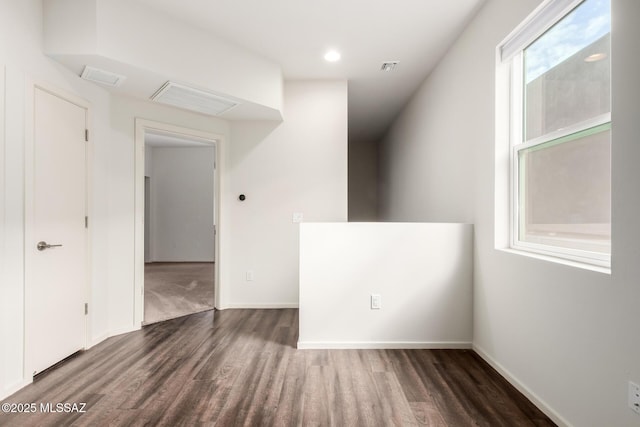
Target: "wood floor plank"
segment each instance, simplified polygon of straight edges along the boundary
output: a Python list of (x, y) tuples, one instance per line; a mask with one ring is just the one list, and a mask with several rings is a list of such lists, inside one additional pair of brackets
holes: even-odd
[(338, 377), (334, 383), (334, 388), (333, 393), (337, 402), (334, 410), (336, 413), (336, 419), (343, 421), (343, 425), (359, 425), (359, 416), (358, 399), (355, 386), (353, 379), (353, 371), (350, 362), (350, 358), (354, 351), (352, 350), (337, 350), (329, 352), (330, 363), (335, 369)]
[(274, 397), (277, 396), (278, 403), (274, 415), (274, 425), (279, 426), (295, 426), (302, 425), (302, 407), (304, 402), (301, 390), (303, 390), (305, 378), (305, 350), (291, 353), (290, 353), (281, 388), (278, 390), (274, 390)]
[(401, 387), (397, 382), (397, 377), (391, 373), (385, 372), (374, 372), (373, 374), (376, 390), (380, 402), (384, 421), (390, 426), (418, 426), (419, 424), (408, 402), (403, 397)]
[(468, 350), (297, 350), (298, 311), (293, 309), (280, 310), (229, 310), (215, 313), (205, 312), (147, 326), (140, 331), (112, 338), (68, 360), (37, 378), (35, 382), (7, 399), (3, 403), (87, 403), (86, 413), (0, 413), (0, 426), (326, 426), (552, 426), (552, 422), (475, 353)]
[(431, 403), (423, 402), (410, 402), (409, 405), (418, 425), (434, 427), (444, 427), (448, 426), (441, 414)]

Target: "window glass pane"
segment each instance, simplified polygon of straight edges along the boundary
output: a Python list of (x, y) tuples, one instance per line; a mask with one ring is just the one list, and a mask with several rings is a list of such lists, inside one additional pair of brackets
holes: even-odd
[(586, 0), (524, 50), (525, 119), (524, 124), (525, 140), (529, 140), (601, 115), (610, 112), (610, 0)]
[(610, 149), (611, 127), (609, 123), (517, 152), (518, 153), (519, 183), (519, 241), (606, 253), (610, 253), (610, 231), (611, 227), (610, 200), (611, 171), (610, 162)]

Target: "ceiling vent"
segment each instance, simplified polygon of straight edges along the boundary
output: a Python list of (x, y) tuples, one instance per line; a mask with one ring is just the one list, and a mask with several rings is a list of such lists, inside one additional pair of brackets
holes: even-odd
[(235, 107), (238, 103), (228, 99), (223, 98), (206, 91), (168, 81), (151, 97), (152, 100), (181, 108), (198, 112), (210, 115), (219, 115)]
[(396, 68), (399, 63), (399, 61), (389, 61), (383, 63), (380, 70), (383, 71), (388, 72), (392, 71)]
[(119, 75), (111, 72), (88, 66), (85, 66), (80, 78), (90, 81), (112, 87), (117, 87), (121, 85), (126, 78), (125, 76)]

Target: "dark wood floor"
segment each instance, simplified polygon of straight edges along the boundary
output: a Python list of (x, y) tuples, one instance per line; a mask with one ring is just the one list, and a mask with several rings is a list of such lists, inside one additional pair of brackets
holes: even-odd
[(114, 337), (51, 370), (3, 403), (87, 403), (85, 413), (0, 414), (0, 425), (23, 426), (103, 426), (157, 426), (235, 425), (254, 426), (310, 426), (321, 425), (344, 426), (545, 426), (554, 424), (471, 350), (296, 350), (298, 311), (289, 310), (229, 310), (215, 313), (215, 324), (210, 311), (147, 326), (141, 331)]

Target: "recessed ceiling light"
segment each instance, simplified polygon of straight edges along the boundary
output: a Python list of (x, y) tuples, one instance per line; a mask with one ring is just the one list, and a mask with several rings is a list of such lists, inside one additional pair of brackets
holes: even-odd
[(342, 55), (338, 52), (334, 50), (330, 50), (324, 55), (324, 59), (329, 62), (336, 62), (340, 60), (341, 56)]
[(605, 53), (601, 52), (602, 53), (596, 53), (588, 56), (583, 60), (586, 62), (595, 62), (603, 60), (609, 56)]

